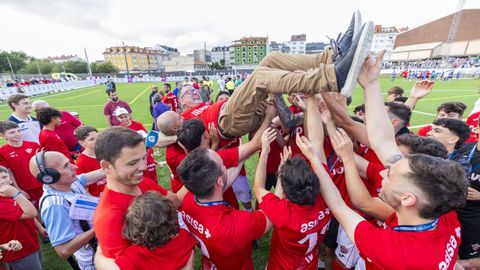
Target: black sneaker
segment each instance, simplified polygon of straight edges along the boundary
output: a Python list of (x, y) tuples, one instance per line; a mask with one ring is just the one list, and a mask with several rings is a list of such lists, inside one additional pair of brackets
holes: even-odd
[(330, 38), (330, 44), (333, 51), (333, 61), (336, 62), (340, 58), (347, 53), (352, 43), (352, 41), (358, 34), (361, 28), (362, 23), (361, 20), (361, 16), (360, 11), (356, 10), (353, 15), (349, 27), (343, 35), (340, 33), (336, 40)]
[(348, 52), (335, 61), (335, 71), (338, 88), (341, 94), (347, 97), (351, 97), (353, 89), (356, 85), (360, 71), (371, 47), (373, 35), (373, 22), (369, 21), (363, 25), (360, 33), (353, 39), (351, 47)]

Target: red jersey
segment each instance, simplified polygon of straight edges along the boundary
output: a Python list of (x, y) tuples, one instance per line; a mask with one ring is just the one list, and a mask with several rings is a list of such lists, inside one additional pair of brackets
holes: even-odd
[[(290, 132), (290, 136), (287, 145), (291, 145), (292, 153), (292, 157), (298, 156), (307, 161), (309, 160), (303, 155), (303, 154), (298, 146), (296, 142), (296, 134), (299, 134), (300, 136), (304, 136), (304, 127), (302, 124), (301, 126), (297, 126), (294, 130)], [(294, 114), (297, 114), (303, 112), (302, 110), (293, 105), (289, 106), (290, 111)]]
[[(104, 255), (110, 258), (115, 258), (122, 253), (123, 250), (130, 246), (129, 242), (122, 237), (122, 229), (124, 222), (124, 217), (131, 201), (136, 197), (131, 195), (121, 193), (113, 191), (105, 187), (94, 215), (94, 229), (96, 237)], [(142, 194), (148, 191), (156, 191), (165, 197), (167, 194), (167, 190), (150, 180), (144, 178), (142, 182), (138, 186)]]
[(272, 235), (270, 255), (268, 263), (267, 269), (305, 269), (316, 270), (318, 263), (318, 252), (320, 243), (323, 241), (331, 218), (331, 214), (325, 203), (320, 195), (318, 195), (313, 206), (307, 205), (299, 205), (291, 202), (285, 199), (281, 199), (272, 193), (269, 193), (263, 197), (259, 207), (271, 221), (275, 228)]
[[(77, 157), (76, 163), (77, 167), (76, 174), (79, 175), (83, 173), (87, 173), (101, 168), (100, 165), (99, 161), (95, 158), (90, 157), (82, 153)], [(103, 179), (86, 187), (89, 193), (93, 196), (99, 197), (103, 191), (107, 182), (106, 178)]]
[(335, 185), (339, 191), (343, 199), (348, 206), (351, 206), (351, 203), (348, 194), (346, 183), (344, 170), (343, 163), (339, 157), (338, 157), (334, 151), (330, 141), (327, 136), (324, 141), (324, 148), (325, 154), (327, 161), (327, 166), (325, 169), (330, 175)]
[(53, 131), (48, 130), (46, 129), (42, 129), (39, 135), (39, 139), (40, 145), (43, 148), (47, 151), (55, 151), (59, 152), (63, 154), (69, 159), (71, 163), (75, 163), (68, 148), (66, 145), (57, 134)]
[(78, 141), (74, 134), (74, 130), (81, 125), (81, 122), (75, 117), (68, 112), (64, 111), (62, 111), (61, 122), (59, 126), (55, 127), (54, 131), (55, 131), (64, 142), (69, 150), (77, 146), (78, 142)]
[(439, 217), (438, 223), (435, 229), (421, 232), (399, 232), (392, 229), (391, 228), (398, 225), (398, 220), (394, 212), (384, 223), (390, 228), (384, 229), (378, 228), (365, 221), (360, 222), (357, 226), (354, 233), (355, 243), (365, 261), (367, 270), (388, 269), (388, 270), (405, 269), (429, 269), (452, 270), (456, 262), (461, 239), (461, 228), (455, 210)]
[(474, 113), (467, 118), (466, 123), (470, 127), (471, 131), (470, 136), (467, 140), (466, 143), (479, 141), (475, 133), (478, 126), (478, 120), (480, 116), (480, 112), (475, 112), (477, 113)]
[(418, 136), (426, 137), (428, 133), (432, 128), (432, 125), (427, 125), (423, 127), (418, 130), (417, 133)]
[(10, 198), (0, 197), (0, 243), (4, 244), (12, 240), (18, 240), (21, 244), (23, 248), (16, 252), (2, 251), (3, 258), (0, 261), (7, 262), (11, 262), (25, 257), (39, 250), (40, 246), (37, 236), (34, 219), (19, 220), (23, 214), (22, 210), (15, 200)]
[(260, 211), (250, 212), (235, 209), (227, 205), (224, 201), (220, 202), (202, 203), (195, 200), (194, 195), (189, 192), (185, 196), (182, 206), (182, 213), (183, 219), (188, 228), (195, 238), (202, 252), (202, 269), (253, 269), (251, 254), (252, 252), (251, 241), (257, 239), (262, 236), (266, 228), (266, 216)]
[(13, 173), (17, 183), (20, 189), (27, 191), (42, 188), (42, 184), (30, 173), (29, 169), (29, 164), (30, 160), (36, 153), (39, 147), (37, 143), (28, 141), (24, 141), (20, 147), (15, 147), (8, 144), (3, 145), (0, 149), (0, 164), (10, 169)]
[(367, 179), (362, 179), (371, 196), (377, 197), (381, 187), (382, 182), (382, 178), (379, 173), (384, 169), (383, 165), (373, 150), (369, 148), (362, 144), (359, 144), (357, 154), (361, 156), (366, 159), (369, 163), (366, 173), (367, 175)]
[(151, 250), (144, 246), (134, 245), (130, 246), (123, 251), (120, 255), (115, 258), (115, 263), (123, 270), (148, 269), (152, 270), (156, 269), (175, 270), (180, 269), (186, 265), (192, 253), (196, 242), (194, 237), (189, 232), (180, 227), (178, 235), (171, 239), (163, 246), (157, 247)]
[(170, 107), (172, 111), (177, 112), (178, 110), (178, 99), (176, 95), (171, 92), (169, 92), (162, 98), (162, 102), (166, 104)]
[[(158, 181), (156, 169), (156, 165), (153, 154), (153, 148), (150, 148), (147, 153), (147, 168), (144, 172), (144, 176), (152, 180), (156, 183)], [(144, 137), (146, 137), (147, 133), (147, 132), (142, 123), (135, 121), (132, 120), (130, 125), (126, 127), (128, 128), (135, 131)]]
[(191, 109), (187, 110), (180, 115), (184, 118), (184, 120), (196, 119), (195, 118), (199, 119), (201, 115), (210, 105), (210, 104), (211, 103), (203, 102)]

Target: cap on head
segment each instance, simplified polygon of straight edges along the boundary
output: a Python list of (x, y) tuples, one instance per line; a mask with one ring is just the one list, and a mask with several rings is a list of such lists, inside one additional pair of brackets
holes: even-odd
[(117, 117), (123, 114), (129, 114), (129, 113), (125, 108), (119, 107), (114, 111), (114, 116)]

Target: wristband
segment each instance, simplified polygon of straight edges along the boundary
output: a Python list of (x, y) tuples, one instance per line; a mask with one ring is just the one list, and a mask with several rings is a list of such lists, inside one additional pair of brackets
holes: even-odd
[(20, 191), (17, 191), (17, 193), (15, 195), (11, 196), (11, 199), (14, 199), (18, 196), (22, 194)]

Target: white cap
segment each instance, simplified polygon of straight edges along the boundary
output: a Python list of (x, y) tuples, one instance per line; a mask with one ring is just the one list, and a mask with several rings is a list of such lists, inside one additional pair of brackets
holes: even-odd
[(117, 117), (123, 114), (129, 114), (129, 113), (125, 108), (121, 107), (117, 107), (114, 112), (114, 116)]

